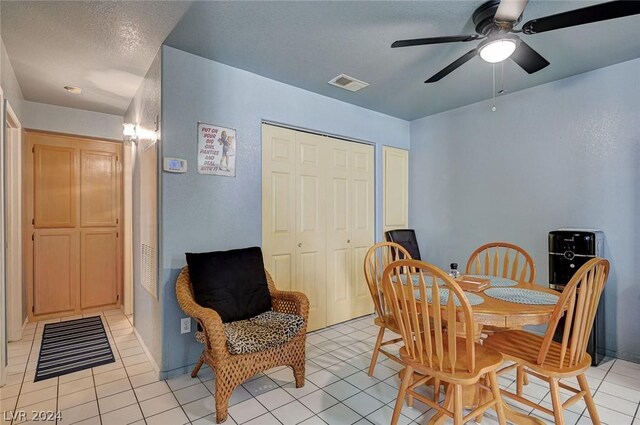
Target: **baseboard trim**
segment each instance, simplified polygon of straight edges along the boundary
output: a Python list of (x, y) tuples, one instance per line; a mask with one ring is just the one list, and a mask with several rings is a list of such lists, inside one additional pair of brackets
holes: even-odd
[(605, 352), (607, 356), (635, 363), (640, 363), (640, 356), (635, 354), (623, 353), (612, 350), (607, 349)]
[(155, 373), (157, 374), (160, 379), (164, 379), (160, 376), (160, 368), (151, 354), (143, 339), (134, 326), (133, 329), (134, 334), (136, 337), (153, 368)]

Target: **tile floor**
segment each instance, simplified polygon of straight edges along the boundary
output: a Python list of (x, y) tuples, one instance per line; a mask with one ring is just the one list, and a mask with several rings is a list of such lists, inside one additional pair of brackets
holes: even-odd
[[(213, 392), (215, 383), (212, 371), (206, 365), (195, 380), (186, 374), (166, 381), (159, 381), (132, 330), (132, 319), (115, 310), (103, 312), (103, 320), (116, 357), (115, 363), (35, 383), (33, 381), (44, 322), (28, 325), (22, 341), (9, 344), (9, 376), (7, 385), (0, 389), (3, 416), (0, 424), (5, 425), (30, 422), (5, 420), (3, 411), (60, 411), (62, 419), (57, 424), (109, 425), (142, 424), (154, 425), (215, 424)], [(295, 389), (292, 372), (287, 368), (275, 368), (257, 376), (236, 389), (230, 403), (228, 424), (371, 424), (389, 424), (399, 383), (396, 363), (381, 355), (373, 379), (366, 376), (370, 355), (378, 329), (372, 325), (372, 317), (364, 317), (308, 334), (306, 385), (300, 389)], [(611, 425), (640, 425), (640, 365), (620, 360), (608, 359), (599, 366), (588, 371), (588, 378), (603, 423)], [(436, 413), (417, 401), (412, 409), (405, 406), (399, 424), (425, 423)], [(525, 393), (547, 407), (551, 407), (548, 389), (532, 378), (531, 384), (525, 388)], [(573, 405), (565, 415), (567, 424), (591, 424), (583, 402)], [(499, 377), (502, 387), (514, 387), (514, 375)], [(496, 424), (495, 416), (488, 414), (482, 424)], [(550, 418), (541, 413), (540, 417), (551, 423)], [(514, 408), (525, 407), (514, 402)], [(520, 409), (530, 414), (531, 408)]]

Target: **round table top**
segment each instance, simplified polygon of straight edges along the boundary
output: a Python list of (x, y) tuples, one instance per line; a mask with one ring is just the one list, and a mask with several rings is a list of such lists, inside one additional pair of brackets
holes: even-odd
[[(526, 325), (532, 325), (547, 324), (550, 320), (551, 314), (556, 305), (540, 305), (522, 304), (499, 300), (491, 297), (481, 292), (471, 292), (485, 299), (482, 304), (472, 306), (474, 321), (479, 324), (509, 328), (520, 327)], [(534, 283), (518, 282), (517, 286), (512, 287), (539, 291), (552, 294), (559, 295), (559, 292)]]

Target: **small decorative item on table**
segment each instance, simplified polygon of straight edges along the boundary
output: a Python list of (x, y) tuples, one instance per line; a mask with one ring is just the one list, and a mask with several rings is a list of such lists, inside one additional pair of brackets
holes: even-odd
[(492, 282), (487, 278), (483, 278), (466, 275), (462, 275), (460, 278), (456, 279), (456, 281), (462, 290), (470, 292), (480, 292), (490, 287)]

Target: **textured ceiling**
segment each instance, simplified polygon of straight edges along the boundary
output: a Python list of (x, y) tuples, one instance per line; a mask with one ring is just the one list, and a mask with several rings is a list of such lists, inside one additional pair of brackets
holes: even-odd
[[(447, 44), (391, 49), (389, 44), (398, 39), (474, 33), (470, 15), (483, 1), (467, 1), (311, 2), (202, 2), (194, 4), (166, 40), (168, 45), (324, 95), (409, 120), (490, 98), (492, 89), (492, 66), (477, 57), (437, 83), (426, 85), (423, 81), (472, 48), (477, 42)], [(504, 88), (509, 92), (519, 90), (631, 59), (640, 57), (640, 15), (534, 35), (522, 35), (523, 39), (550, 61), (552, 65), (530, 76), (511, 61), (506, 61), (504, 67)], [(523, 21), (590, 5), (601, 1), (545, 1), (531, 0), (524, 14)], [(327, 81), (342, 72), (372, 84), (359, 92), (353, 93), (328, 85)], [(497, 76), (501, 75), (502, 69), (497, 66)]]
[[(189, 7), (191, 2), (147, 1), (11, 1), (2, 0), (0, 4), (1, 12), (1, 35), (24, 96), (26, 100), (114, 114), (123, 115), (163, 41)], [(77, 86), (83, 90), (81, 95), (71, 95), (62, 88), (66, 85)]]
[[(171, 46), (324, 95), (409, 120), (490, 98), (492, 67), (477, 57), (437, 83), (427, 85), (422, 82), (478, 43), (473, 42), (391, 49), (390, 44), (397, 39), (473, 33), (472, 14), (483, 0), (453, 1), (348, 1), (344, 2), (290, 1), (229, 1), (225, 2), (147, 1), (13, 1), (1, 0), (1, 34), (24, 95), (27, 100), (122, 115), (127, 107), (163, 40)], [(640, 15), (621, 19), (521, 37), (551, 62), (550, 66), (530, 76), (510, 61), (504, 64), (504, 89), (511, 92), (635, 58), (640, 57)], [(524, 14), (523, 21), (593, 4), (599, 1), (547, 1), (531, 0)], [(359, 92), (353, 93), (328, 85), (327, 81), (342, 72), (372, 84)], [(75, 96), (63, 91), (63, 85), (76, 85), (83, 89), (82, 95)]]

